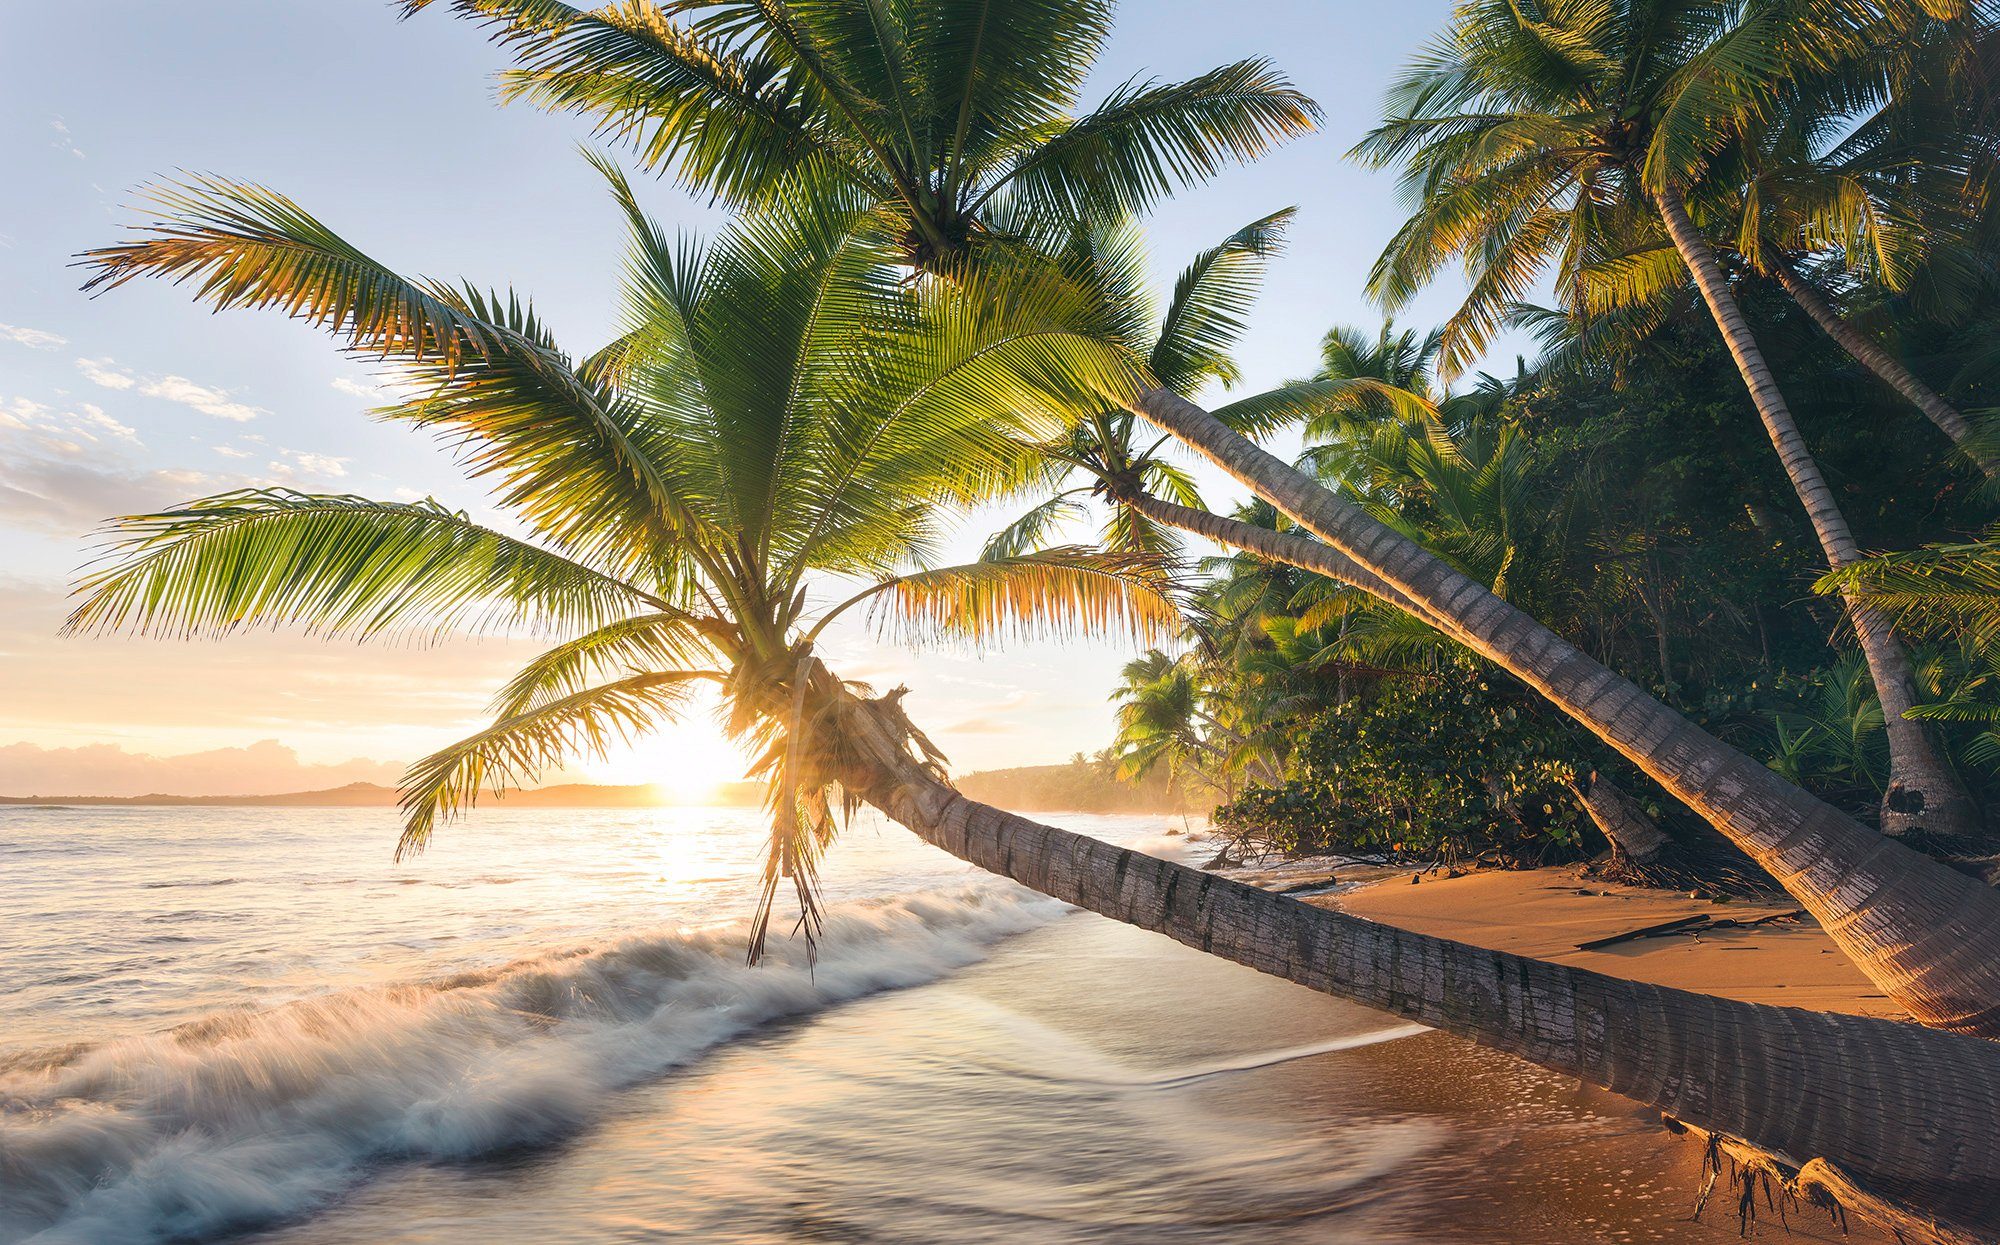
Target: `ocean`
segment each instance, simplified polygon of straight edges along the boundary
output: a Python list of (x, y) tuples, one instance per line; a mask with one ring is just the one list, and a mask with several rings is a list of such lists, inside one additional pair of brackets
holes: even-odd
[[(114, 1245), (225, 1239), (287, 1245), (345, 1242), (1262, 1242), (1735, 1240), (1733, 1207), (1690, 1221), (1698, 1159), (1636, 1105), (1386, 1016), (1247, 971), (982, 875), (894, 826), (863, 816), (831, 852), (823, 879), (832, 908), (814, 963), (782, 919), (764, 965), (743, 963), (763, 828), (754, 809), (484, 810), (444, 831), (424, 857), (396, 865), (389, 809), (121, 808), (0, 809), (0, 1245)], [(1060, 815), (1064, 826), (1165, 855), (1191, 851), (1178, 818)]]

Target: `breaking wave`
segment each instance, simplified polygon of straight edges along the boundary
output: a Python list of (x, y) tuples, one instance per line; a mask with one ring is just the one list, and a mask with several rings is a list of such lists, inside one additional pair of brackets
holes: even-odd
[(981, 958), (994, 942), (1054, 918), (1065, 906), (1012, 885), (985, 886), (842, 905), (831, 913), (815, 967), (797, 945), (783, 945), (759, 969), (744, 966), (742, 926), (650, 934), (559, 950), (501, 967), (419, 984), (345, 991), (263, 1012), (229, 1011), (156, 1035), (17, 1055), (0, 1063), (0, 1243), (144, 1242), (206, 1236), (298, 1216), (331, 1199), (385, 1161), (462, 1159), (548, 1140), (589, 1124), (618, 1090), (661, 1074), (762, 1023), (813, 1012), (873, 992), (921, 984)]

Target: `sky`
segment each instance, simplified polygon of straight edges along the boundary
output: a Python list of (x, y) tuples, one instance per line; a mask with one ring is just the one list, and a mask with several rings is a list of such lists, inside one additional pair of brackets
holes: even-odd
[[(591, 141), (584, 121), (495, 103), (492, 75), (505, 61), (477, 29), (436, 9), (399, 22), (383, 1), (35, 4), (0, 3), (0, 303), (0, 794), (277, 791), (392, 778), (402, 764), (479, 726), (490, 694), (536, 645), (506, 636), (387, 648), (273, 633), (196, 643), (117, 637), (59, 638), (67, 591), (103, 518), (260, 483), (405, 500), (429, 495), (483, 517), (493, 509), (419, 433), (368, 421), (373, 378), (315, 331), (265, 312), (210, 313), (168, 285), (140, 282), (91, 299), (71, 258), (141, 219), (137, 188), (180, 171), (210, 172), (275, 188), (396, 269), (524, 290), (576, 355), (611, 335), (622, 228), (578, 146)], [(1312, 371), (1319, 337), (1334, 323), (1379, 324), (1361, 292), (1366, 270), (1400, 218), (1393, 179), (1342, 158), (1372, 122), (1389, 77), (1444, 21), (1447, 0), (1362, 7), (1347, 0), (1238, 0), (1225, 8), (1184, 0), (1128, 0), (1085, 103), (1135, 74), (1177, 80), (1241, 56), (1268, 55), (1326, 109), (1323, 131), (1162, 205), (1147, 224), (1159, 286), (1194, 252), (1280, 206), (1300, 206), (1288, 254), (1275, 264), (1239, 355), (1248, 391)], [(1056, 761), (1106, 746), (1114, 729), (1108, 694), (1131, 643), (1034, 643), (987, 654), (898, 651), (850, 627), (829, 654), (847, 677), (914, 688), (908, 706), (963, 771)], [(579, 777), (638, 782), (655, 768), (716, 773), (735, 764), (705, 721)], [(722, 218), (665, 182), (641, 184), (650, 210), (669, 225), (708, 231)], [(1401, 316), (1425, 326), (1447, 315), (1460, 288), (1443, 285)], [(1210, 505), (1230, 505), (1241, 494), (1206, 471)], [(1000, 520), (977, 516), (960, 538), (968, 553)]]

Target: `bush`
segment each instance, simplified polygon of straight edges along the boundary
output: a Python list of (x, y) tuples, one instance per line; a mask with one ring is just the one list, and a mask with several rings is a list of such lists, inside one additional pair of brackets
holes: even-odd
[(1447, 859), (1496, 851), (1516, 859), (1575, 854), (1587, 822), (1566, 785), (1591, 767), (1592, 744), (1511, 680), (1464, 667), (1386, 680), (1366, 697), (1352, 699), (1307, 719), (1288, 781), (1281, 787), (1255, 789), (1215, 812), (1215, 823), (1235, 838), (1244, 854), (1359, 850)]

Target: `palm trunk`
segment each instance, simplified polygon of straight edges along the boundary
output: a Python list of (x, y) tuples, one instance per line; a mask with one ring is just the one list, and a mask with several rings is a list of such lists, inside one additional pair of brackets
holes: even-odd
[(1482, 586), (1218, 421), (1211, 414), (1166, 390), (1151, 390), (1132, 400), (1131, 409), (1194, 448), (1428, 614), (1451, 622), (1450, 635), (1519, 678), (1613, 747), (1738, 845), (1804, 905), (1872, 981), (1923, 1024), (2000, 1037), (2000, 894), (1860, 824), (1703, 731)]
[(1780, 262), (1774, 271), (1780, 283), (1792, 298), (1844, 351), (1913, 404), (1942, 431), (1989, 479), (2000, 478), (2000, 459), (1976, 443), (1973, 429), (1962, 414), (1889, 352), (1850, 323), (1833, 308), (1814, 285), (1799, 275), (1788, 263)]
[(1990, 1233), (2000, 1229), (2000, 1045), (1886, 1021), (1748, 1004), (1654, 986), (1382, 926), (1041, 824), (965, 798), (908, 752), (909, 727), (896, 696), (864, 702), (838, 691), (844, 731), (857, 753), (843, 779), (848, 788), (934, 846), (1059, 899), (1272, 975), (1431, 1026), (1637, 1099), (1708, 1130), (1746, 1139), (1797, 1164), (1820, 1158), (1872, 1193)]
[(1572, 784), (1572, 790), (1586, 815), (1611, 844), (1617, 858), (1632, 865), (1643, 866), (1658, 860), (1671, 840), (1633, 799), (1619, 787), (1594, 772)]
[[(1142, 492), (1121, 492), (1116, 499), (1163, 525), (1206, 537), (1224, 546), (1236, 548), (1267, 561), (1285, 564), (1346, 583), (1451, 635), (1452, 629), (1442, 620), (1334, 548), (1167, 501)], [(1627, 792), (1595, 771), (1572, 787), (1581, 808), (1624, 861), (1643, 866), (1658, 860), (1671, 840)]]
[[(1838, 569), (1861, 559), (1861, 552), (1831, 490), (1810, 453), (1726, 281), (1712, 248), (1690, 220), (1679, 192), (1670, 187), (1656, 193), (1656, 204), (1678, 251), (1690, 270), (1736, 363), (1760, 417), (1819, 540), (1829, 566)], [(1881, 823), (1884, 833), (1901, 834), (1921, 828), (1962, 836), (1977, 825), (1976, 809), (1936, 750), (1921, 724), (1904, 716), (1915, 704), (1915, 676), (1907, 655), (1881, 612), (1848, 594), (1846, 606), (1882, 707), (1890, 755), (1890, 785), (1882, 806)]]

